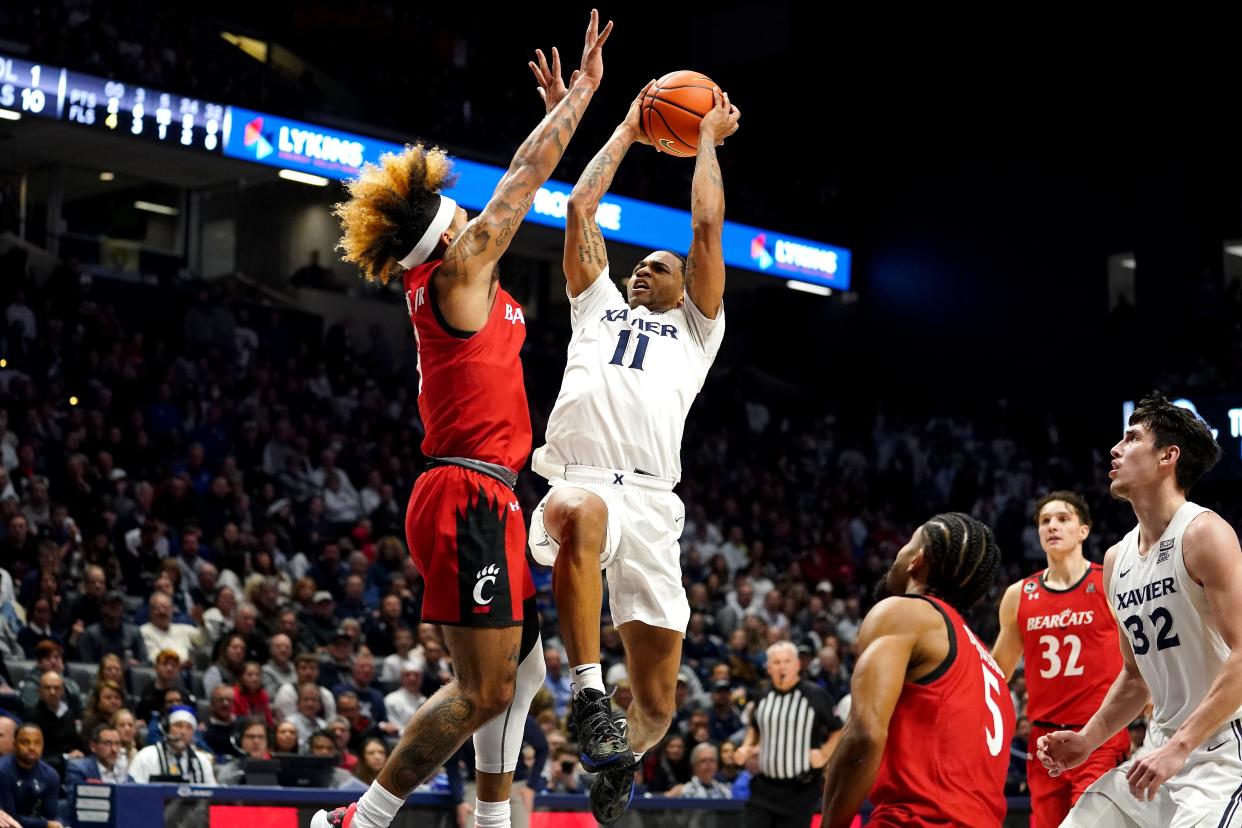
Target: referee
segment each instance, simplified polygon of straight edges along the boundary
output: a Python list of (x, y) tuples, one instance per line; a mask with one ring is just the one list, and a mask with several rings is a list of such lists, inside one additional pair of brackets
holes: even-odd
[(800, 677), (800, 663), (795, 646), (789, 642), (777, 642), (767, 650), (767, 671), (772, 681), (772, 688), (762, 695), (754, 706), (743, 745), (736, 750), (734, 762), (741, 767), (757, 750), (759, 758), (759, 772), (751, 781), (749, 799), (742, 813), (742, 828), (805, 828), (822, 806), (823, 770), (838, 740), (842, 723), (832, 712), (832, 700), (825, 691)]

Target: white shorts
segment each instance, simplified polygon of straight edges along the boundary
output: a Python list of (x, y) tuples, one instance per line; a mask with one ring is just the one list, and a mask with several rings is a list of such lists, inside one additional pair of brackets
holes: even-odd
[(564, 478), (551, 478), (551, 489), (532, 514), (528, 543), (534, 559), (542, 565), (552, 566), (560, 545), (546, 530), (542, 517), (549, 497), (560, 487), (570, 486), (588, 491), (601, 497), (607, 509), (606, 537), (600, 565), (607, 577), (610, 610), (615, 627), (634, 620), (684, 633), (688, 625), (690, 610), (682, 581), (679, 540), (684, 522), (685, 512), (683, 502), (672, 491), (672, 481), (640, 474), (577, 466), (566, 466)]
[[(1061, 824), (1063, 828), (1217, 828), (1242, 826), (1242, 719), (1229, 723), (1192, 752), (1181, 772), (1167, 781), (1159, 788), (1156, 799), (1150, 802), (1140, 802), (1130, 792), (1126, 774), (1135, 762), (1133, 758), (1105, 774), (1085, 791), (1079, 801)], [(1167, 741), (1169, 737), (1164, 731), (1149, 726), (1144, 746), (1135, 756), (1140, 757), (1149, 753)]]

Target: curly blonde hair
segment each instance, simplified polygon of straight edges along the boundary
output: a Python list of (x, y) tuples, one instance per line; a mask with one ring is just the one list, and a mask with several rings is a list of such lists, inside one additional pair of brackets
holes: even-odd
[(428, 226), (438, 207), (436, 196), (443, 189), (452, 186), (456, 180), (448, 154), (442, 149), (418, 143), (406, 147), (401, 154), (387, 153), (381, 156), (378, 164), (365, 164), (357, 176), (346, 184), (349, 200), (334, 205), (333, 213), (341, 222), (343, 234), (335, 249), (342, 251), (341, 260), (357, 264), (368, 281), (384, 285), (404, 270), (395, 259), (408, 253)]

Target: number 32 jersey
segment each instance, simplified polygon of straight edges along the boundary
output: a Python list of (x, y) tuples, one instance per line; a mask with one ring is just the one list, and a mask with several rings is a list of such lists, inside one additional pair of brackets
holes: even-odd
[(1122, 661), (1116, 624), (1110, 611), (1108, 591), (1103, 584), (1102, 565), (1091, 563), (1083, 577), (1068, 589), (1060, 590), (1046, 587), (1043, 571), (1023, 580), (1017, 618), (1023, 644), (1029, 719), (1054, 725), (1082, 727), (1096, 711), (1121, 669)]
[[(1162, 535), (1144, 555), (1140, 555), (1138, 526), (1124, 537), (1116, 554), (1109, 591), (1123, 633), (1130, 641), (1138, 668), (1151, 693), (1153, 705), (1151, 726), (1172, 733), (1199, 706), (1230, 654), (1206, 598), (1205, 589), (1190, 576), (1185, 565), (1182, 547), (1186, 527), (1207, 509), (1188, 501), (1178, 508)], [(1229, 719), (1238, 718), (1242, 710), (1230, 714)]]
[(631, 309), (605, 269), (591, 286), (570, 300), (572, 334), (560, 393), (547, 423), (546, 444), (534, 452), (532, 467), (545, 478), (563, 477), (565, 465), (579, 465), (626, 471), (639, 471), (676, 482), (681, 476), (680, 448), (686, 419), (720, 347), (725, 327), (723, 306), (714, 320), (706, 317), (687, 296), (683, 306), (655, 314), (643, 306)]

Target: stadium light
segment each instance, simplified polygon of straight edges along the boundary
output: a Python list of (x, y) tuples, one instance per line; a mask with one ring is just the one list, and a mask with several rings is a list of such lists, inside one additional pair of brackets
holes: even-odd
[(330, 183), (328, 178), (298, 171), (286, 169), (281, 169), (278, 173), (278, 177), (287, 180), (314, 186), (322, 187), (326, 186)]
[(821, 296), (830, 296), (832, 293), (832, 289), (824, 286), (793, 280), (787, 280), (786, 285), (792, 289)]
[(136, 209), (167, 216), (174, 216), (178, 215), (180, 211), (176, 208), (171, 206), (140, 200), (133, 202)]

